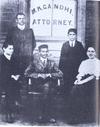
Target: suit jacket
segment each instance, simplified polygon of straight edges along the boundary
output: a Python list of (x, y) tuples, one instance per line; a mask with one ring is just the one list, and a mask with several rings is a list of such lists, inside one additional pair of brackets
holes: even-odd
[(25, 71), (25, 75), (27, 75), (29, 77), (38, 78), (38, 74), (46, 74), (50, 73), (51, 74), (51, 78), (61, 78), (62, 77), (62, 73), (58, 68), (55, 62), (49, 59), (47, 59), (47, 62), (45, 66), (44, 65), (42, 61), (41, 60), (39, 55), (34, 55), (34, 57), (33, 62), (29, 65)]
[[(54, 87), (54, 90), (57, 85), (58, 78), (62, 78), (62, 73), (58, 68), (54, 61), (47, 59), (47, 63), (44, 67), (44, 65), (41, 60), (39, 55), (34, 55), (34, 58), (32, 62), (27, 68), (25, 71), (25, 75), (28, 77), (31, 77), (32, 85), (33, 90), (38, 91), (36, 92), (41, 92), (45, 93), (45, 87), (47, 91), (52, 91)], [(50, 74), (51, 74), (51, 77), (49, 77), (49, 76), (45, 78), (39, 77), (39, 74), (41, 74), (45, 76), (45, 75)], [(48, 83), (48, 90), (47, 90), (47, 87), (46, 88), (45, 84), (47, 85)]]
[(32, 58), (34, 47), (35, 49), (36, 44), (34, 34), (32, 30), (33, 29), (26, 28), (23, 30), (18, 29), (17, 25), (16, 27), (11, 28), (8, 32), (6, 40), (8, 41), (6, 42), (13, 42), (14, 48), (14, 52), (13, 56), (16, 57), (16, 58), (18, 61), (20, 65), (20, 71), (22, 71), (22, 74), (25, 70), (25, 69), (29, 64)]
[(0, 58), (0, 88), (4, 90), (5, 91), (7, 91), (9, 88), (11, 84), (11, 75), (15, 75), (19, 74), (19, 73), (18, 69), (19, 70), (16, 62), (13, 57), (11, 60), (9, 60), (3, 55), (1, 55)]
[(86, 54), (84, 49), (81, 43), (77, 41), (76, 40), (75, 45), (74, 47), (70, 47), (69, 41), (68, 41), (64, 43), (61, 50), (61, 53), (59, 65), (60, 70), (63, 72), (64, 76), (64, 80), (68, 81), (69, 79), (72, 83), (74, 81), (76, 76), (78, 72), (78, 68), (82, 60), (86, 58)]

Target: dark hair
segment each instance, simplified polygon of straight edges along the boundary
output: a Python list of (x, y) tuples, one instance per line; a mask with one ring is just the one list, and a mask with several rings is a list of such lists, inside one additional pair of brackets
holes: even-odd
[(24, 16), (26, 15), (22, 12), (18, 12), (20, 13), (17, 13), (16, 18), (17, 20), (18, 15), (24, 15)]
[(47, 48), (48, 50), (48, 45), (44, 44), (42, 45), (41, 45), (38, 47), (39, 51), (43, 48)]
[(71, 28), (68, 30), (68, 34), (71, 32), (75, 32), (73, 33), (77, 34), (77, 29), (73, 28)]
[(91, 41), (87, 42), (86, 40), (86, 47), (85, 45), (86, 49), (86, 52), (89, 47), (94, 47), (92, 48), (96, 49), (96, 45), (95, 47), (96, 42), (89, 42)]
[(13, 45), (13, 43), (11, 42), (4, 42), (2, 47), (3, 48), (1, 49), (6, 48), (10, 45)]

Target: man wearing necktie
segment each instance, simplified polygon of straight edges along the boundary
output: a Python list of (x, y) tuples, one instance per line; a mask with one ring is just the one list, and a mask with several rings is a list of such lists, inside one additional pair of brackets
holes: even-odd
[(75, 41), (69, 41), (70, 47), (74, 47), (75, 45)]
[(37, 86), (33, 89), (40, 92), (42, 93), (42, 94), (40, 98), (40, 105), (41, 111), (41, 115), (38, 120), (38, 122), (55, 122), (55, 119), (51, 118), (53, 117), (52, 114), (52, 103), (53, 105), (52, 101), (54, 97), (54, 93), (56, 86), (58, 80), (56, 79), (61, 78), (62, 78), (62, 73), (58, 68), (55, 62), (54, 61), (49, 59), (48, 56), (48, 45), (41, 45), (38, 47), (39, 53), (40, 54), (35, 54), (34, 57), (32, 64), (29, 65), (25, 71), (25, 76), (28, 77), (32, 78), (32, 85), (33, 85)]
[(61, 53), (59, 65), (60, 70), (63, 72), (64, 85), (63, 86), (63, 94), (65, 98), (65, 100), (69, 98), (70, 93), (74, 84), (75, 78), (78, 73), (78, 68), (82, 60), (85, 59), (86, 53), (85, 55), (85, 51), (81, 43), (82, 42), (77, 41), (77, 30), (72, 28), (68, 30), (68, 36), (69, 40), (64, 43), (61, 50)]

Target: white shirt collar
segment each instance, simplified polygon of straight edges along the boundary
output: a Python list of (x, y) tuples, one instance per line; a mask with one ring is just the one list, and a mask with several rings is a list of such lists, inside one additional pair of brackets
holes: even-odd
[(11, 60), (11, 56), (8, 55), (4, 53), (4, 56), (9, 60)]
[(25, 29), (25, 25), (22, 25), (22, 26), (18, 24), (17, 26), (20, 30), (24, 30)]
[(69, 41), (70, 46), (73, 47), (75, 46), (75, 41)]
[(42, 57), (40, 57), (40, 59), (43, 63), (44, 61), (47, 62), (47, 58), (45, 59)]

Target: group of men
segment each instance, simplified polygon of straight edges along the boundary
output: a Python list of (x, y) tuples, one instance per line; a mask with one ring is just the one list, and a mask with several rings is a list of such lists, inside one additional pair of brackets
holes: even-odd
[(41, 100), (41, 115), (38, 119), (38, 122), (56, 122), (56, 120), (50, 115), (52, 115), (49, 110), (51, 107), (51, 103), (53, 94), (56, 88), (57, 82), (58, 84), (58, 79), (63, 78), (64, 83), (62, 85), (63, 91), (62, 89), (63, 96), (66, 100), (68, 98), (72, 89), (76, 76), (78, 72), (78, 68), (82, 60), (86, 58), (85, 51), (81, 43), (77, 41), (77, 33), (76, 29), (72, 29), (74, 28), (68, 30), (68, 34), (69, 40), (63, 44), (61, 51), (59, 66), (56, 65), (56, 63), (48, 58), (48, 51), (49, 51), (48, 47), (49, 46), (44, 44), (39, 46), (38, 49), (39, 53), (34, 55), (33, 54), (34, 49), (36, 46), (35, 38), (32, 29), (27, 28), (25, 24), (25, 15), (22, 13), (18, 13), (16, 17), (16, 21), (17, 25), (8, 32), (6, 40), (4, 44), (3, 45), (3, 54), (0, 59), (0, 83), (1, 91), (5, 92), (6, 108), (6, 121), (9, 122), (14, 122), (13, 113), (14, 106), (21, 106), (20, 95), (21, 82), (24, 76), (26, 78), (30, 78), (34, 81), (31, 82), (36, 86), (36, 90), (42, 93)]

